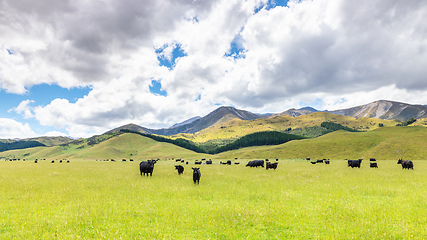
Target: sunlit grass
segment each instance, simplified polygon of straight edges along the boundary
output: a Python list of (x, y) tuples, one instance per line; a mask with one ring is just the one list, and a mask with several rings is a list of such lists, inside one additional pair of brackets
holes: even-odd
[(242, 164), (227, 166), (217, 164), (200, 166), (202, 175), (199, 185), (193, 185), (191, 165), (185, 165), (184, 175), (179, 176), (174, 169), (175, 161), (161, 161), (156, 164), (152, 178), (139, 175), (138, 162), (73, 161), (68, 164), (43, 161), (36, 164), (32, 162), (0, 162), (0, 239), (87, 239), (91, 238), (118, 239), (283, 239), (289, 238), (310, 239), (425, 239), (427, 235), (427, 178), (425, 161), (414, 161), (414, 170), (404, 170), (394, 161), (378, 161), (379, 169), (370, 169), (365, 160), (360, 169), (350, 169), (344, 161), (332, 160), (330, 165), (318, 164), (314, 165), (302, 160), (280, 160), (277, 170), (245, 167), (247, 160), (238, 160)]

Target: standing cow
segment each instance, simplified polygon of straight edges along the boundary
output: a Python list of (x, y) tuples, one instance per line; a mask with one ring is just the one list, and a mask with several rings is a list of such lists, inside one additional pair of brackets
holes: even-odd
[(262, 160), (252, 160), (254, 161), (249, 161), (247, 165), (246, 166), (254, 167), (258, 167), (259, 166), (264, 167), (264, 161)]
[(267, 171), (270, 167), (270, 169), (274, 169), (275, 170), (277, 168), (278, 162), (273, 163), (267, 162), (266, 165), (266, 169)]
[(402, 169), (412, 169), (413, 171), (413, 162), (409, 160), (405, 160), (399, 159), (397, 163), (397, 164), (401, 164), (402, 165)]
[(348, 166), (352, 167), (352, 168), (356, 167), (360, 168), (360, 167), (362, 160), (363, 159), (360, 159), (356, 160), (348, 160)]
[(141, 177), (144, 172), (144, 176), (150, 174), (151, 177), (154, 168), (154, 164), (157, 162), (154, 160), (149, 160), (147, 161), (142, 161), (140, 164), (140, 171)]
[(373, 162), (370, 163), (370, 168), (378, 168), (378, 166), (376, 162), (371, 163)]
[(184, 168), (183, 166), (179, 165), (175, 165), (175, 169), (177, 170), (179, 175), (182, 174), (183, 174)]
[(196, 183), (199, 184), (199, 182), (201, 175), (200, 168), (192, 168), (193, 170), (193, 181), (195, 185)]

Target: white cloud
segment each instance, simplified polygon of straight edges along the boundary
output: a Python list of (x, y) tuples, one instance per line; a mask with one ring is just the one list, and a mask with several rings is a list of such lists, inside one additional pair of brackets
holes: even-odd
[(34, 115), (30, 106), (29, 105), (35, 101), (31, 100), (26, 100), (24, 101), (23, 101), (15, 108), (10, 109), (9, 112), (14, 111), (18, 113), (19, 114), (23, 114), (24, 118), (28, 119), (29, 118), (33, 118), (34, 116)]
[(31, 127), (27, 124), (23, 124), (12, 119), (0, 118), (0, 134), (1, 138), (8, 139), (22, 138), (35, 137), (36, 133), (31, 130)]
[[(61, 99), (56, 99), (46, 106), (41, 106), (36, 102), (23, 102), (13, 110), (27, 118), (35, 117), (43, 126), (50, 126), (60, 129), (65, 128), (71, 136), (97, 134), (130, 122), (153, 128), (167, 127), (197, 115), (204, 115), (216, 108), (216, 104), (231, 105), (256, 112), (280, 112), (304, 102), (317, 102), (330, 110), (382, 99), (423, 103), (427, 92), (427, 26), (424, 22), (427, 14), (427, 3), (418, 0), (400, 1), (363, 0), (356, 2), (342, 0), (290, 1), (289, 6), (261, 10), (255, 14), (254, 10), (267, 3), (267, 0), (153, 1), (120, 0), (90, 1), (63, 1), (41, 0), (29, 5), (23, 0), (5, 0), (0, 3), (0, 89), (22, 95), (33, 85), (44, 83), (57, 84), (63, 87), (91, 86), (91, 92), (74, 103)], [(178, 45), (186, 53), (171, 70), (159, 65), (155, 50), (167, 46), (160, 55), (171, 61), (173, 48)], [(152, 80), (160, 81), (167, 96), (156, 96), (148, 91)], [(244, 51), (244, 57), (226, 56), (234, 39)]]

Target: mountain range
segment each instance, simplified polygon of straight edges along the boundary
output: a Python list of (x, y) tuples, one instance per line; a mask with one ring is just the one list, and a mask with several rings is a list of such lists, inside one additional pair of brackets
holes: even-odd
[(169, 128), (159, 129), (151, 129), (142, 127), (134, 124), (130, 124), (119, 127), (109, 131), (106, 133), (116, 132), (124, 129), (141, 132), (142, 133), (162, 135), (168, 136), (183, 133), (195, 133), (207, 128), (221, 124), (235, 119), (242, 120), (253, 120), (263, 118), (267, 118), (285, 115), (296, 117), (311, 114), (315, 112), (326, 112), (337, 115), (341, 115), (356, 118), (375, 118), (387, 120), (392, 120), (405, 121), (411, 118), (419, 119), (422, 118), (427, 118), (427, 105), (413, 105), (399, 102), (383, 100), (379, 100), (367, 104), (349, 108), (330, 111), (324, 110), (318, 110), (311, 107), (306, 107), (298, 109), (292, 108), (280, 113), (272, 114), (258, 114), (243, 110), (240, 110), (233, 107), (220, 107), (207, 115), (203, 117), (194, 117), (180, 123), (176, 124)]

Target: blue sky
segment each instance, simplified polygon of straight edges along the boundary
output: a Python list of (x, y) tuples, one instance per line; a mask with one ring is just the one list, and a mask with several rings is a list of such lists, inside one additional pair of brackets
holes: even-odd
[(427, 104), (427, 81), (425, 81), (427, 60), (427, 27), (424, 22), (427, 11), (427, 2), (418, 0), (402, 1), (363, 0), (356, 2), (340, 0), (310, 0), (292, 1), (266, 0), (146, 1), (142, 4), (138, 1), (106, 0), (103, 5), (93, 1), (59, 1), (41, 0), (33, 5), (23, 0), (5, 0), (0, 3), (0, 36), (0, 138), (24, 138), (44, 135), (55, 136), (89, 137), (128, 123), (132, 123), (151, 128), (164, 128), (196, 116), (203, 116), (223, 105), (260, 113), (282, 112), (288, 109), (309, 106), (319, 109), (335, 110), (364, 104), (381, 99), (417, 104)]

